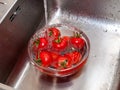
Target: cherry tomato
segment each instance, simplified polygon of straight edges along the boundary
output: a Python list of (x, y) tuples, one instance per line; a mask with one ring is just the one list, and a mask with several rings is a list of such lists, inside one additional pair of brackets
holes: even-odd
[(37, 61), (39, 65), (46, 67), (50, 66), (52, 62), (52, 58), (51, 54), (47, 51), (41, 51), (39, 54), (38, 59), (36, 59), (36, 63)]
[(51, 55), (53, 59), (53, 61), (57, 61), (56, 60), (59, 55), (60, 54), (58, 54), (55, 52), (50, 52)]
[(53, 36), (54, 37), (59, 37), (60, 36), (60, 32), (57, 28), (53, 27), (54, 28), (49, 28), (48, 34), (50, 38), (51, 37)]
[(57, 59), (57, 68), (60, 69), (64, 69), (68, 68), (72, 66), (72, 61), (70, 57), (65, 55), (63, 56), (59, 56)]
[(63, 39), (69, 42), (70, 38), (69, 36), (63, 36)]
[(56, 63), (57, 63), (57, 59), (59, 56), (59, 54), (55, 52), (50, 52), (51, 55), (53, 60), (52, 59), (52, 64), (50, 65), (54, 68), (57, 68)]
[(74, 36), (75, 37), (71, 37), (70, 41), (72, 45), (76, 48), (82, 49), (84, 47), (85, 43), (84, 39), (82, 38), (81, 37), (79, 33), (77, 31)]
[(52, 42), (52, 45), (54, 49), (60, 51), (60, 50), (64, 50), (68, 45), (68, 42), (63, 38), (57, 37), (59, 38), (55, 38)]
[(66, 54), (66, 55), (71, 57), (71, 58), (73, 62), (71, 63), (76, 64), (81, 61), (82, 56), (80, 52), (74, 51), (72, 52)]
[(33, 43), (33, 48), (35, 52), (39, 50), (40, 49), (42, 49), (48, 46), (48, 40), (44, 37), (40, 37), (42, 38), (36, 39)]
[(39, 40), (39, 44), (38, 49), (40, 49), (46, 47), (48, 44), (48, 40), (47, 39), (43, 37), (44, 38), (40, 38)]

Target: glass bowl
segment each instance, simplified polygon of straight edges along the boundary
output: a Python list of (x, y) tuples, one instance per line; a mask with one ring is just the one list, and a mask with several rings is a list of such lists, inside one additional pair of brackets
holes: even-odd
[[(77, 28), (68, 24), (54, 24), (52, 25), (47, 25), (41, 29), (37, 30), (30, 40), (28, 46), (28, 51), (30, 59), (30, 61), (35, 68), (39, 70), (39, 71), (43, 73), (51, 76), (62, 77), (68, 76), (73, 74), (79, 71), (85, 64), (88, 58), (90, 49), (90, 45), (89, 40), (87, 36), (84, 32)], [(54, 52), (58, 52), (60, 54), (66, 53), (72, 50), (74, 51), (75, 50), (79, 51), (81, 53), (82, 57), (80, 61), (78, 62), (76, 63), (78, 64), (72, 65), (73, 66), (67, 68), (61, 69), (54, 68), (50, 66), (49, 67), (45, 67), (36, 63), (35, 58), (35, 53), (33, 51), (33, 44), (35, 40), (41, 37), (47, 37), (45, 38), (50, 39), (46, 36), (46, 32), (47, 32), (49, 28), (54, 28), (54, 27), (60, 30), (61, 36), (66, 36), (70, 37), (74, 35), (73, 34), (74, 32), (78, 32), (81, 36), (83, 40), (84, 38), (85, 43), (84, 47), (81, 49), (77, 48), (77, 49), (70, 44), (72, 43), (69, 43), (69, 47), (65, 49), (64, 50), (59, 52), (60, 51), (56, 51)], [(51, 48), (53, 46), (49, 46), (45, 48), (42, 49), (47, 49), (51, 51), (53, 51), (55, 50)], [(51, 45), (51, 40), (53, 39), (49, 40), (49, 45)], [(43, 50), (41, 49), (40, 49), (41, 51)]]

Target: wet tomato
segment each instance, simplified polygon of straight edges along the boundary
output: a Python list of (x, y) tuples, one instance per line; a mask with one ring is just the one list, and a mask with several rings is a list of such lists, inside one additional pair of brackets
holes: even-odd
[(40, 49), (46, 47), (47, 47), (48, 43), (48, 40), (45, 38), (40, 38), (39, 40), (39, 44), (38, 49)]
[(85, 43), (84, 39), (82, 38), (81, 37), (79, 33), (77, 31), (74, 36), (75, 37), (71, 37), (70, 40), (70, 41), (73, 46), (73, 47), (81, 49), (84, 47)]
[(58, 53), (54, 52), (50, 52), (50, 53), (52, 57), (53, 61), (57, 61), (56, 60), (59, 55)]
[(67, 41), (68, 43), (70, 39), (70, 37), (69, 36), (63, 36), (63, 39)]
[(74, 64), (76, 64), (81, 61), (82, 56), (80, 52), (74, 51), (72, 52), (70, 52), (66, 54), (67, 56), (71, 57), (73, 65)]
[(60, 36), (60, 32), (59, 29), (58, 29), (54, 27), (53, 28), (49, 28), (48, 33), (49, 38), (50, 37), (55, 37), (53, 38), (58, 37)]
[(61, 54), (57, 59), (57, 65), (56, 65), (58, 69), (63, 69), (70, 68), (72, 65), (72, 61), (70, 57), (65, 55), (62, 56)]
[(33, 43), (33, 49), (35, 52), (39, 50), (40, 49), (42, 49), (48, 46), (48, 40), (44, 37), (43, 37), (36, 39)]
[(60, 51), (60, 50), (64, 50), (68, 45), (68, 41), (66, 39), (58, 37), (59, 38), (55, 38), (52, 42), (52, 45), (54, 49)]
[(57, 59), (59, 56), (59, 54), (55, 52), (50, 52), (51, 55), (53, 60), (52, 59), (52, 64), (50, 65), (54, 68), (57, 68), (56, 63), (57, 63)]
[(34, 61), (36, 62), (40, 65), (46, 67), (50, 66), (52, 62), (52, 57), (50, 53), (51, 52), (45, 51), (41, 51), (40, 53), (39, 51), (39, 54), (38, 58)]

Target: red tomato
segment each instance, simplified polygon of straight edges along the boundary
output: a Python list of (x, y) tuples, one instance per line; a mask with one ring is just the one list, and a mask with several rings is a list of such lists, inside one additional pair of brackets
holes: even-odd
[(52, 62), (52, 58), (51, 54), (47, 51), (41, 51), (39, 54), (39, 58), (37, 59), (39, 63), (37, 64), (41, 64), (39, 65), (46, 67), (50, 66)]
[(36, 53), (39, 49), (42, 49), (48, 46), (48, 40), (44, 37), (40, 37), (42, 38), (36, 39), (33, 43), (33, 49)]
[(60, 32), (57, 28), (53, 27), (54, 28), (49, 28), (49, 32), (48, 30), (49, 37), (53, 36), (54, 37), (59, 37), (60, 36)]
[(53, 60), (52, 61), (51, 67), (52, 66), (55, 68), (57, 68), (56, 62), (57, 64), (57, 59), (59, 56), (60, 55), (54, 52), (50, 52), (51, 55)]
[(82, 49), (84, 47), (85, 43), (84, 39), (80, 37), (80, 35), (77, 31), (74, 36), (75, 37), (71, 37), (70, 41), (72, 45), (76, 48)]
[(70, 57), (65, 55), (63, 56), (59, 56), (57, 59), (57, 68), (60, 69), (64, 69), (68, 68), (72, 66), (72, 61)]
[(58, 51), (63, 50), (68, 46), (68, 43), (65, 39), (61, 38), (57, 37), (59, 38), (55, 38), (52, 42), (52, 45), (55, 50), (60, 50)]
[(48, 44), (48, 40), (47, 39), (43, 37), (42, 39), (42, 36), (39, 40), (39, 44), (38, 49), (40, 49), (46, 47)]
[(69, 36), (63, 36), (63, 39), (69, 42), (70, 38)]
[(76, 51), (72, 51), (74, 52), (67, 53), (66, 55), (71, 57), (71, 58), (73, 62), (73, 64), (77, 64), (79, 61), (80, 63), (80, 61), (82, 57), (81, 53)]
[(53, 59), (53, 61), (57, 61), (56, 60), (59, 55), (60, 54), (58, 54), (54, 52), (50, 52), (51, 55)]

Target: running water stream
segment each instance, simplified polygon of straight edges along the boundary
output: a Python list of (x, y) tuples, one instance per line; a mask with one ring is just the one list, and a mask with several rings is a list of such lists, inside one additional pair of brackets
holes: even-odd
[(49, 23), (48, 22), (48, 17), (47, 4), (47, 0), (44, 0), (44, 4), (45, 16), (45, 24)]

